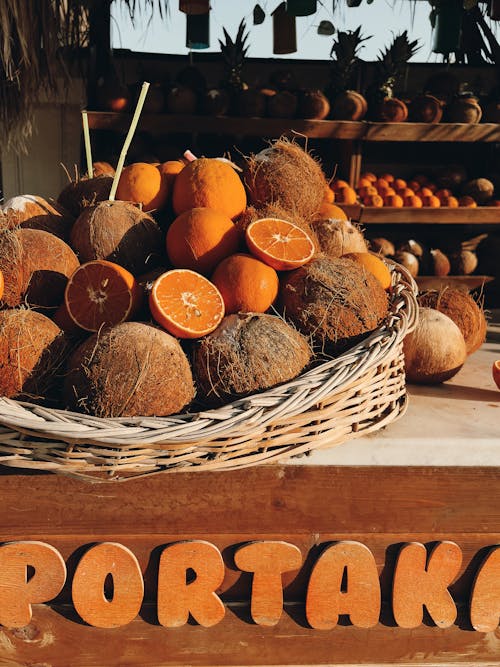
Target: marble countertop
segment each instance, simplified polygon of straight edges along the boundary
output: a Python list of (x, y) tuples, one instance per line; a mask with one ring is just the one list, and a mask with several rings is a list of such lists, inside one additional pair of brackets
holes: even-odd
[(332, 448), (314, 451), (310, 455), (287, 461), (291, 465), (380, 465), (425, 466), (500, 466), (500, 392), (492, 379), (492, 366), (494, 361), (500, 358), (500, 311), (495, 311), (489, 326), (487, 342), (477, 352), (470, 356), (458, 374), (451, 380), (441, 385), (429, 386), (408, 385), (409, 401), (407, 412), (396, 421), (380, 431), (353, 439)]

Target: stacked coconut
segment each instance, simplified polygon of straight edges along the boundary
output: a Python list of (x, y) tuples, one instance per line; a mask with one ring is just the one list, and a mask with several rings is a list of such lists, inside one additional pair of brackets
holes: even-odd
[[(112, 195), (112, 177), (104, 175), (68, 184), (54, 205), (35, 197), (23, 197), (5, 207), (0, 228), (0, 268), (4, 284), (0, 314), (0, 395), (83, 411), (101, 417), (167, 415), (197, 408), (201, 404), (222, 404), (293, 379), (314, 361), (343, 352), (380, 326), (387, 314), (392, 275), (383, 260), (368, 252), (363, 236), (330, 201), (327, 181), (318, 163), (295, 143), (281, 140), (247, 159), (242, 172), (220, 158), (195, 158), (156, 165), (137, 162), (126, 167), (116, 181), (116, 200)], [(309, 249), (298, 258), (277, 257), (263, 248), (256, 229), (284, 225), (288, 233), (279, 240), (299, 236)]]

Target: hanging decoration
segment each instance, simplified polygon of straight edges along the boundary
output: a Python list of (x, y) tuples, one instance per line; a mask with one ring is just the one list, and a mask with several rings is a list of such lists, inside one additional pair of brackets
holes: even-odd
[(308, 16), (314, 14), (317, 10), (317, 4), (316, 0), (287, 0), (286, 5), (286, 12), (293, 16)]
[(179, 11), (180, 11), (188, 15), (203, 15), (208, 13), (210, 9), (209, 0), (179, 0)]
[(462, 25), (463, 8), (460, 0), (443, 0), (433, 8), (431, 15), (431, 22), (434, 28), (433, 52), (442, 54), (446, 56), (458, 50), (460, 46), (460, 41)]
[(328, 36), (332, 36), (335, 32), (335, 28), (331, 21), (327, 20), (322, 20), (318, 26), (317, 30), (317, 34), (319, 35)]
[(273, 12), (273, 54), (287, 54), (297, 52), (296, 27), (296, 17), (286, 12), (286, 2), (282, 2)]
[(209, 29), (210, 13), (208, 12), (204, 14), (186, 14), (186, 47), (192, 50), (200, 50), (209, 48), (210, 41), (209, 38)]
[(255, 25), (259, 25), (263, 23), (265, 19), (266, 14), (262, 8), (259, 4), (256, 4), (253, 10), (253, 24)]

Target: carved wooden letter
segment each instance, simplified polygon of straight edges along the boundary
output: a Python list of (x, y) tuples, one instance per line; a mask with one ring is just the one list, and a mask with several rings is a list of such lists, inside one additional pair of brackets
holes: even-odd
[(470, 605), (470, 617), (471, 623), (475, 630), (482, 632), (491, 632), (496, 630), (499, 624), (500, 610), (500, 547), (498, 546), (491, 550), (477, 571), (474, 583), (472, 589)]
[(253, 573), (251, 600), (251, 614), (255, 623), (266, 626), (273, 626), (277, 624), (281, 616), (283, 608), (283, 596), (282, 573), (299, 569), (302, 564), (302, 555), (300, 549), (294, 545), (280, 541), (256, 541), (245, 545), (238, 549), (235, 555), (235, 563), (239, 570)]
[[(51, 545), (37, 541), (20, 541), (3, 544), (0, 548), (0, 624), (6, 627), (15, 628), (24, 627), (30, 623), (32, 616), (32, 605), (47, 602), (57, 596), (63, 588), (66, 578), (66, 566), (60, 553)], [(34, 569), (34, 575), (28, 580), (28, 566)]]
[(314, 629), (330, 629), (335, 627), (341, 614), (349, 615), (352, 624), (364, 628), (372, 627), (378, 623), (381, 604), (381, 594), (377, 568), (373, 555), (365, 545), (354, 541), (341, 541), (326, 548), (322, 553), (313, 568), (308, 585), (306, 604), (306, 616), (309, 623)]
[(409, 543), (402, 548), (398, 555), (393, 581), (392, 601), (394, 618), (398, 626), (405, 628), (416, 628), (422, 623), (424, 605), (435, 624), (439, 627), (444, 628), (451, 626), (455, 621), (457, 613), (456, 606), (447, 588), (458, 575), (462, 561), (462, 552), (458, 545), (449, 541), (438, 542), (432, 551), (427, 562), (427, 550), (422, 543)]
[[(72, 586), (72, 596), (75, 609), (84, 621), (93, 626), (103, 628), (113, 628), (128, 624), (137, 616), (143, 600), (144, 590), (143, 578), (139, 564), (134, 554), (126, 547), (118, 543), (106, 542), (92, 547), (85, 553), (79, 562), (74, 575)], [(112, 575), (113, 585), (112, 599), (108, 600), (105, 595), (105, 580), (108, 575)]]
[[(209, 627), (219, 623), (225, 615), (224, 605), (215, 592), (222, 584), (225, 573), (224, 563), (220, 551), (210, 543), (202, 540), (181, 542), (167, 546), (162, 553), (160, 558), (158, 580), (158, 620), (164, 627), (178, 627), (187, 623), (190, 613), (201, 626)], [(195, 580), (186, 581), (191, 570)]]

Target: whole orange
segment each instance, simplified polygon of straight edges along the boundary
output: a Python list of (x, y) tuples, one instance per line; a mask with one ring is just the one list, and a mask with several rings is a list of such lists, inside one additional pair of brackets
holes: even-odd
[(336, 192), (336, 201), (346, 204), (351, 205), (356, 203), (357, 199), (357, 195), (354, 189), (349, 186), (339, 188)]
[(384, 206), (384, 202), (383, 197), (377, 194), (373, 194), (375, 195), (369, 195), (363, 198), (363, 204), (366, 206), (375, 207), (379, 208)]
[(241, 180), (237, 173), (229, 163), (215, 158), (199, 158), (187, 164), (178, 174), (174, 183), (172, 200), (174, 211), (178, 215), (191, 208), (206, 207), (221, 211), (233, 219), (239, 215), (245, 210), (247, 201), (245, 189)]
[(168, 196), (168, 187), (157, 167), (148, 163), (138, 162), (129, 165), (123, 169), (119, 181), (116, 193), (116, 199), (141, 204), (145, 212), (161, 209), (166, 204)]
[(167, 190), (168, 196), (172, 191), (174, 182), (178, 174), (184, 168), (185, 164), (179, 160), (170, 160), (172, 161), (167, 161), (158, 165), (157, 168), (161, 174), (162, 180)]
[(166, 248), (169, 259), (174, 267), (190, 269), (203, 274), (210, 274), (221, 260), (237, 251), (239, 243), (239, 236), (237, 228), (232, 221), (226, 214), (207, 208), (198, 207), (184, 212), (174, 220), (167, 231), (166, 240)]
[(391, 274), (389, 269), (382, 259), (378, 256), (372, 253), (367, 252), (365, 253), (357, 252), (359, 253), (349, 253), (342, 256), (342, 257), (350, 259), (363, 266), (366, 270), (374, 275), (381, 284), (384, 289), (388, 289), (391, 285)]
[(347, 220), (347, 216), (344, 211), (340, 207), (335, 204), (331, 203), (323, 202), (316, 217), (318, 219), (326, 219), (343, 220)]
[(279, 284), (278, 275), (274, 269), (250, 255), (242, 253), (237, 253), (226, 258), (219, 264), (212, 275), (211, 280), (219, 290), (224, 300), (226, 314), (241, 312), (266, 312), (277, 297)]
[(328, 203), (333, 203), (335, 200), (335, 193), (329, 185), (326, 185), (325, 188), (324, 201)]

